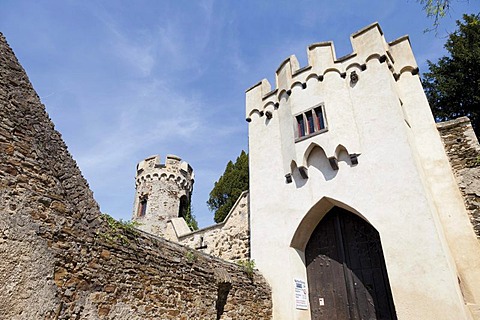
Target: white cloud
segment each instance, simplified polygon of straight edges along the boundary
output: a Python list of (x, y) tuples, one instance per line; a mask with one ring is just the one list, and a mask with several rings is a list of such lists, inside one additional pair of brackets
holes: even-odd
[[(121, 163), (133, 156), (141, 149), (149, 146), (162, 145), (175, 141), (192, 139), (203, 122), (198, 111), (200, 102), (189, 99), (168, 86), (164, 82), (156, 80), (147, 85), (135, 84), (131, 86), (130, 95), (124, 95), (122, 104), (115, 107), (119, 115), (112, 115), (110, 122), (105, 124), (109, 129), (102, 128), (102, 132), (98, 134), (98, 139), (76, 156), (78, 161), (86, 171), (97, 170), (103, 170), (107, 167), (115, 167), (117, 163)], [(91, 109), (91, 122), (96, 117), (95, 110)]]
[(135, 39), (129, 38), (125, 35), (111, 22), (105, 22), (114, 36), (114, 37), (109, 40), (112, 41), (113, 52), (122, 59), (128, 65), (138, 72), (139, 75), (145, 77), (150, 75), (155, 64), (155, 59), (153, 53), (153, 47), (151, 42), (147, 36), (145, 39)]

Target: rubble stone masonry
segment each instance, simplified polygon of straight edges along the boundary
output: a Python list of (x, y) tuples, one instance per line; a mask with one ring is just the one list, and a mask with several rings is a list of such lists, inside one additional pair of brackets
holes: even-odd
[(271, 296), (269, 287), (259, 274), (246, 272), (241, 267), (158, 238), (144, 234), (101, 215), (88, 185), (48, 116), (38, 97), (4, 37), (0, 35), (0, 319), (271, 319)]
[(474, 132), (468, 117), (462, 117), (457, 119), (436, 124), (441, 136), (454, 173), (461, 192), (475, 232), (480, 240), (480, 146)]
[(233, 208), (223, 222), (178, 237), (178, 242), (184, 245), (221, 258), (225, 260), (238, 262), (250, 259), (249, 217), (248, 208), (248, 192), (244, 191), (239, 197)]

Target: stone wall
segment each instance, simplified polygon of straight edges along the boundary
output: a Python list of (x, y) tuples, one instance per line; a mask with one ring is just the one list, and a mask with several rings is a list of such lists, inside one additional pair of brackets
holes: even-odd
[(0, 33), (0, 302), (0, 319), (271, 319), (270, 289), (261, 276), (245, 272), (241, 267), (140, 232), (101, 215), (88, 185), (53, 125), (25, 73)]
[(464, 198), (465, 205), (477, 236), (480, 240), (480, 146), (474, 132), (469, 119), (465, 116), (457, 119), (440, 123), (437, 126), (441, 136), (454, 173), (461, 192)]
[(184, 245), (221, 258), (226, 260), (233, 261), (246, 260), (250, 259), (249, 215), (248, 200), (248, 192), (244, 191), (241, 195), (223, 222), (194, 232), (178, 236), (178, 242)]

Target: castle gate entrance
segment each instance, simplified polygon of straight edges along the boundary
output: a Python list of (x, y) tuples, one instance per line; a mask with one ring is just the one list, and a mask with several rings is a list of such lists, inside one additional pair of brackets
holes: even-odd
[(309, 297), (312, 319), (336, 319), (340, 320), (349, 319), (397, 319), (388, 278), (382, 249), (378, 232), (368, 223), (356, 215), (338, 207), (334, 207), (326, 215), (317, 226), (306, 246), (305, 253), (309, 291)]

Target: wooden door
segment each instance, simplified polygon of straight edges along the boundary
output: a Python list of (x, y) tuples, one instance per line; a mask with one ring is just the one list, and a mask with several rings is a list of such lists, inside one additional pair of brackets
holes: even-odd
[(334, 207), (322, 220), (313, 232), (305, 250), (310, 304), (312, 319), (327, 319), (331, 320), (360, 319), (364, 320), (377, 319), (396, 319), (395, 311), (379, 236), (378, 232), (369, 224), (359, 217), (341, 208)]

